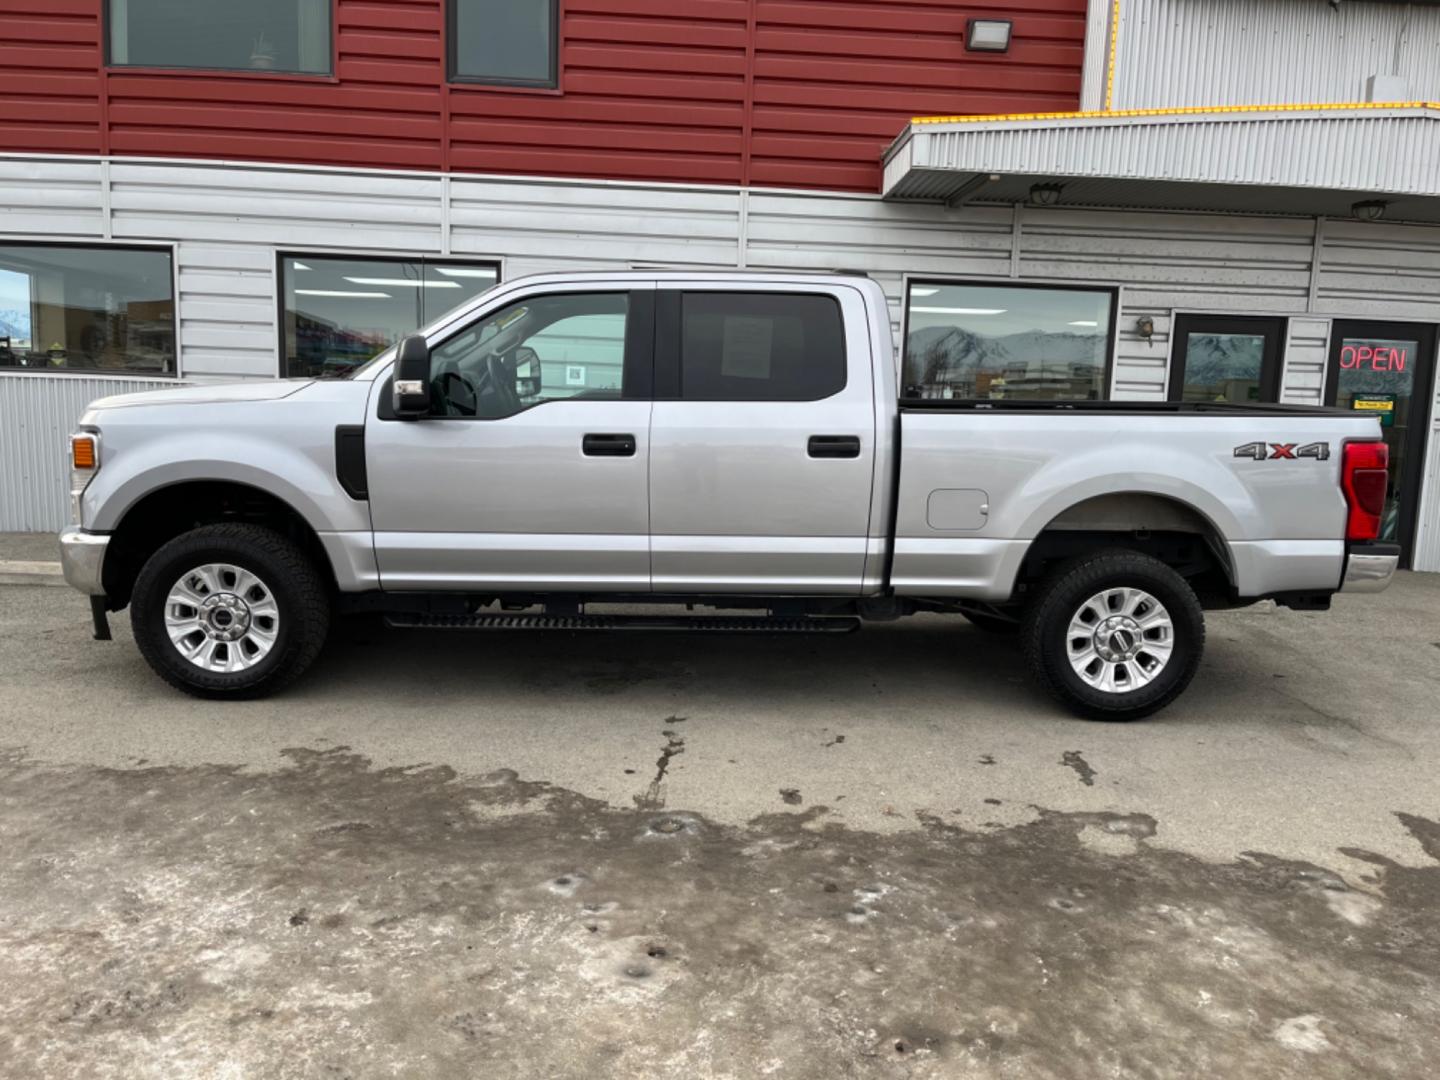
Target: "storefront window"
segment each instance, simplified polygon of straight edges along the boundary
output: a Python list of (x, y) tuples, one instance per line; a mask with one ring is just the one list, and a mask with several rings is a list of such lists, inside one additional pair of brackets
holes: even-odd
[(554, 87), (557, 83), (557, 0), (450, 0), (451, 77), (456, 80), (500, 84)]
[(499, 278), (498, 265), (428, 260), (359, 259), (287, 254), (281, 258), (282, 294), (281, 322), (284, 352), (283, 373), (290, 376), (340, 375), (360, 365), (408, 334), (494, 285)]
[(907, 294), (903, 392), (909, 398), (1016, 400), (1097, 400), (1106, 397), (1106, 381), (1114, 329), (1115, 291), (1041, 286), (992, 285), (935, 281), (912, 281)]
[(331, 0), (109, 0), (108, 13), (109, 64), (117, 66), (264, 71), (322, 74), (331, 72)]
[(0, 368), (23, 368), (56, 372), (99, 371), (174, 375), (176, 366), (172, 255), (168, 249), (152, 249), (0, 244)]

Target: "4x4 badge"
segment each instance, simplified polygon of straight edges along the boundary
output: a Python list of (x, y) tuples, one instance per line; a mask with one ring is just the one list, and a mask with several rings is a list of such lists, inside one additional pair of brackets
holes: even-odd
[(1248, 458), (1258, 461), (1283, 459), (1292, 460), (1305, 458), (1321, 461), (1329, 460), (1330, 454), (1329, 442), (1316, 442), (1303, 445), (1280, 443), (1270, 443), (1258, 441), (1235, 447), (1232, 455), (1237, 458)]

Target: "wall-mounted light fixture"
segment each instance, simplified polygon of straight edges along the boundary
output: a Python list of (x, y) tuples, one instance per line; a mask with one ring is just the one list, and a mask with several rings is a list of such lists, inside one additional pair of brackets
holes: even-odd
[(1351, 214), (1355, 219), (1363, 221), (1377, 221), (1383, 218), (1388, 204), (1383, 200), (1368, 200), (1354, 203), (1351, 207)]
[(1137, 335), (1149, 343), (1153, 337), (1155, 328), (1153, 318), (1149, 316), (1140, 316), (1136, 321), (1135, 328)]
[(968, 51), (977, 51), (1003, 53), (1008, 51), (1012, 30), (1012, 22), (1008, 20), (972, 19), (967, 22), (966, 47)]
[(1054, 206), (1059, 202), (1063, 189), (1063, 185), (1056, 183), (1038, 183), (1030, 186), (1028, 199), (1031, 205), (1038, 206)]

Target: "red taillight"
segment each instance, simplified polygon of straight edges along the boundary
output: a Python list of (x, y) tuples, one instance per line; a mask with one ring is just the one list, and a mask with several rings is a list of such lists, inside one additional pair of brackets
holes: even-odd
[(1352, 442), (1344, 444), (1341, 482), (1348, 506), (1346, 539), (1354, 541), (1375, 540), (1380, 534), (1381, 522), (1386, 500), (1388, 481), (1388, 446), (1382, 442)]

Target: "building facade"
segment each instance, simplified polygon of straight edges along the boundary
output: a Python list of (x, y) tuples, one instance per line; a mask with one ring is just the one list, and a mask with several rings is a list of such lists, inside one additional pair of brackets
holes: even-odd
[[(1440, 301), (1440, 8), (1423, 4), (1265, 0), (1033, 0), (987, 6), (942, 0), (256, 0), (6, 0), (0, 21), (0, 529), (55, 529), (64, 523), (62, 440), (89, 399), (158, 384), (337, 373), (497, 279), (568, 268), (667, 267), (864, 271), (885, 286), (904, 359), (903, 391), (917, 396), (1268, 400), (1369, 409), (1381, 415), (1398, 467), (1387, 527), (1416, 568), (1440, 570), (1440, 444), (1434, 370)], [(570, 342), (559, 367), (584, 371), (584, 342)]]

